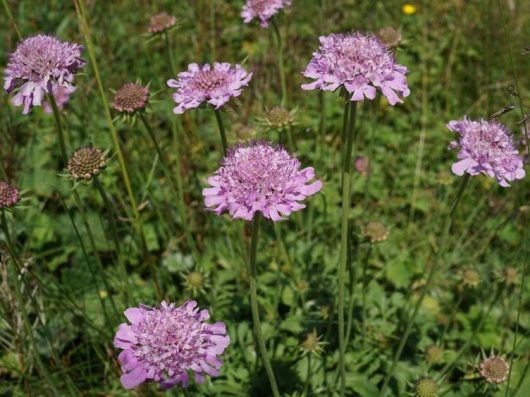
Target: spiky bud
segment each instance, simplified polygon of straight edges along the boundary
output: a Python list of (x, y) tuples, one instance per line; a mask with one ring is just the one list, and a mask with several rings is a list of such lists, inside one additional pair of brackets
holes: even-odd
[(74, 153), (71, 157), (68, 163), (68, 170), (73, 179), (78, 180), (90, 180), (95, 176), (99, 174), (102, 169), (106, 167), (105, 154), (100, 149), (93, 147), (85, 147), (77, 150)]
[(324, 342), (321, 342), (321, 336), (318, 335), (314, 329), (313, 331), (306, 334), (300, 343), (300, 349), (303, 355), (310, 354), (318, 356), (323, 352), (323, 348)]
[(205, 279), (203, 274), (199, 272), (192, 272), (186, 277), (186, 281), (189, 287), (193, 289), (201, 289), (204, 285)]
[(439, 388), (436, 382), (431, 378), (422, 378), (416, 382), (414, 389), (415, 393), (415, 397), (437, 397), (439, 392)]
[(501, 278), (503, 282), (507, 285), (514, 285), (518, 284), (519, 280), (519, 277), (517, 269), (512, 267), (508, 267), (504, 269), (503, 269), (501, 273)]
[(489, 383), (501, 384), (507, 380), (509, 371), (509, 365), (503, 357), (499, 356), (490, 356), (482, 361), (479, 366), (480, 375)]
[(276, 106), (267, 111), (265, 118), (265, 122), (269, 128), (278, 129), (282, 129), (286, 128), (294, 123), (294, 113), (281, 106)]
[(429, 345), (425, 350), (425, 358), (428, 364), (431, 365), (435, 365), (440, 363), (443, 362), (444, 357), (444, 353), (442, 349), (439, 347), (435, 345)]
[(479, 285), (480, 281), (480, 277), (479, 273), (475, 270), (471, 268), (465, 268), (462, 272), (461, 276), (463, 285), (470, 288), (475, 288)]

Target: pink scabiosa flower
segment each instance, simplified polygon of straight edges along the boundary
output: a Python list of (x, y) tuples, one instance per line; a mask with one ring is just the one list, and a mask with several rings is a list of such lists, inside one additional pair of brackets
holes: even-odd
[(313, 57), (303, 73), (304, 76), (315, 80), (310, 83), (301, 85), (303, 89), (308, 90), (318, 89), (332, 91), (342, 87), (350, 93), (352, 101), (360, 101), (365, 98), (374, 99), (379, 89), (392, 105), (403, 102), (400, 96), (407, 97), (410, 93), (407, 83), (406, 76), (408, 69), (404, 66), (397, 64), (394, 55), (380, 39), (373, 35), (365, 35), (359, 32), (349, 34), (332, 34), (328, 36), (321, 36), (319, 50), (313, 54)]
[(229, 151), (222, 162), (222, 166), (207, 181), (212, 187), (203, 190), (206, 207), (210, 208), (218, 215), (227, 210), (234, 219), (239, 218), (251, 221), (256, 212), (261, 212), (265, 217), (278, 222), (293, 212), (306, 207), (299, 202), (321, 190), (322, 182), (318, 180), (308, 184), (316, 176), (313, 167), (300, 169), (301, 163), (281, 147), (273, 146), (264, 142), (254, 142), (248, 145), (237, 146)]
[(181, 114), (187, 110), (199, 107), (202, 103), (209, 103), (216, 109), (218, 109), (232, 98), (240, 95), (244, 86), (247, 86), (253, 74), (248, 72), (240, 65), (232, 65), (228, 63), (219, 63), (200, 65), (194, 63), (189, 65), (187, 71), (179, 73), (178, 78), (168, 80), (167, 85), (178, 90), (173, 95), (173, 99), (177, 105), (174, 109), (174, 113)]
[(172, 303), (162, 302), (160, 308), (151, 308), (143, 305), (127, 309), (124, 313), (131, 324), (121, 323), (114, 339), (114, 346), (123, 350), (118, 356), (123, 372), (121, 383), (127, 389), (131, 389), (147, 381), (154, 381), (159, 383), (164, 390), (180, 383), (185, 388), (189, 383), (189, 373), (193, 372), (196, 383), (204, 382), (204, 374), (217, 377), (223, 362), (218, 358), (230, 343), (225, 324), (221, 322), (211, 324), (204, 321), (209, 319), (209, 310), (199, 310), (195, 301), (191, 300), (178, 307)]
[(263, 27), (268, 27), (269, 23), (269, 20), (283, 8), (292, 4), (292, 0), (247, 0), (242, 10), (241, 15), (245, 23), (249, 23), (256, 18), (260, 20), (260, 25)]
[(20, 193), (18, 189), (14, 187), (3, 181), (0, 181), (0, 210), (1, 210), (13, 207), (17, 204), (20, 198)]
[(82, 46), (66, 42), (62, 42), (54, 37), (46, 35), (37, 35), (26, 39), (19, 43), (16, 49), (10, 56), (8, 64), (5, 70), (4, 87), (7, 93), (17, 91), (11, 102), (16, 106), (23, 106), (23, 114), (28, 114), (32, 107), (41, 105), (45, 94), (53, 94), (60, 86), (68, 90), (72, 88), (75, 73), (86, 64), (81, 58)]
[(521, 179), (525, 176), (522, 158), (515, 146), (513, 137), (507, 127), (496, 121), (487, 121), (483, 119), (476, 121), (466, 119), (450, 121), (447, 125), (448, 129), (459, 134), (459, 139), (450, 143), (449, 149), (458, 149), (458, 161), (451, 166), (453, 173), (460, 176), (466, 173), (473, 175), (484, 174), (495, 178), (501, 186), (508, 187), (510, 181)]

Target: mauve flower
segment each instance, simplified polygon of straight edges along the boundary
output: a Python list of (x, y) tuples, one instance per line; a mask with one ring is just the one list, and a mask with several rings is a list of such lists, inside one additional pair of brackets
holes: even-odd
[[(59, 110), (63, 109), (66, 104), (70, 98), (71, 94), (76, 91), (76, 87), (72, 86), (67, 87), (63, 86), (56, 85), (52, 88), (53, 92), (53, 95)], [(46, 98), (43, 103), (43, 108), (45, 112), (50, 114), (54, 111)]]
[(45, 35), (38, 35), (26, 39), (19, 43), (16, 49), (10, 56), (8, 64), (5, 70), (4, 87), (7, 93), (17, 90), (11, 102), (16, 106), (23, 106), (23, 114), (28, 114), (32, 107), (41, 105), (45, 94), (53, 94), (60, 87), (67, 89), (73, 88), (74, 75), (86, 62), (81, 58), (82, 46), (66, 42), (62, 42), (51, 36)]
[(0, 210), (7, 208), (14, 207), (18, 202), (20, 197), (20, 193), (18, 189), (14, 187), (3, 181), (0, 181)]
[(453, 164), (452, 169), (453, 173), (460, 176), (466, 172), (471, 175), (485, 174), (491, 177), (495, 177), (501, 186), (506, 187), (510, 186), (508, 182), (523, 178), (526, 174), (523, 165), (523, 160), (515, 146), (513, 138), (507, 127), (495, 121), (488, 121), (484, 120), (474, 121), (466, 119), (450, 121), (447, 125), (448, 129), (459, 134), (459, 139), (450, 143), (449, 149), (458, 149), (457, 157), (459, 161)]
[(305, 207), (300, 201), (318, 192), (322, 186), (322, 182), (318, 180), (308, 184), (316, 176), (313, 167), (300, 169), (301, 163), (281, 147), (272, 146), (264, 142), (255, 142), (248, 145), (237, 146), (230, 150), (222, 162), (222, 166), (207, 181), (213, 187), (202, 189), (206, 207), (210, 208), (218, 215), (227, 210), (233, 218), (241, 218), (247, 220), (252, 220), (256, 212), (261, 212), (265, 217), (275, 221), (282, 220), (286, 216)]
[(254, 18), (258, 18), (262, 27), (267, 27), (269, 23), (269, 20), (283, 8), (292, 4), (292, 0), (247, 0), (242, 10), (241, 15), (245, 23), (251, 22)]
[(176, 88), (177, 92), (173, 94), (173, 98), (177, 105), (174, 109), (174, 113), (181, 114), (188, 109), (196, 108), (206, 102), (218, 109), (232, 98), (240, 95), (244, 86), (247, 86), (253, 74), (247, 72), (241, 65), (232, 65), (228, 63), (219, 63), (200, 65), (194, 63), (189, 65), (187, 71), (179, 73), (177, 80), (173, 79), (168, 80), (167, 85), (172, 88)]
[(333, 91), (340, 87), (344, 87), (351, 95), (351, 101), (359, 101), (365, 98), (374, 99), (378, 88), (392, 105), (403, 102), (399, 96), (406, 97), (410, 94), (406, 78), (407, 68), (396, 63), (395, 56), (383, 42), (375, 36), (356, 32), (351, 34), (332, 34), (328, 36), (321, 36), (319, 50), (313, 54), (313, 57), (303, 73), (306, 78), (316, 79), (311, 83), (303, 84), (302, 88), (306, 90), (319, 89)]
[(121, 383), (128, 390), (148, 381), (159, 382), (163, 389), (167, 389), (179, 383), (186, 388), (189, 383), (189, 372), (193, 373), (196, 383), (204, 382), (204, 374), (217, 377), (223, 362), (218, 358), (230, 343), (225, 324), (221, 322), (212, 324), (204, 322), (210, 318), (208, 310), (199, 310), (195, 301), (191, 300), (179, 307), (162, 301), (160, 308), (151, 308), (143, 305), (127, 309), (124, 313), (131, 324), (121, 323), (114, 339), (114, 346), (123, 350), (118, 356), (122, 369)]

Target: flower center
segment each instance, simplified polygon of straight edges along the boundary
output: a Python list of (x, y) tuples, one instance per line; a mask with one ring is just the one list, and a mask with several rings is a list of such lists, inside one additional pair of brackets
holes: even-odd
[(255, 12), (260, 13), (264, 12), (266, 10), (266, 6), (268, 5), (269, 0), (253, 0), (250, 2), (250, 6)]
[(194, 80), (195, 87), (201, 90), (206, 92), (211, 91), (218, 88), (224, 84), (227, 79), (225, 75), (215, 70), (206, 70), (198, 72)]
[(136, 333), (137, 339), (135, 355), (142, 363), (147, 372), (154, 374), (153, 378), (158, 381), (187, 370), (198, 360), (197, 351), (202, 348), (207, 346), (209, 342), (202, 331), (200, 323), (186, 314), (173, 309), (166, 310), (154, 310), (146, 313), (143, 321), (137, 325)]

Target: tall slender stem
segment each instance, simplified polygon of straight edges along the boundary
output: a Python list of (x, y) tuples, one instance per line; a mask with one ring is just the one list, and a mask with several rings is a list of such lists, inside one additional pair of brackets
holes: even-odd
[(7, 5), (7, 0), (2, 0), (3, 5), (6, 13), (10, 21), (14, 28), (16, 33), (19, 40), (22, 40), (22, 36), (17, 24), (11, 12), (8, 3)]
[(133, 192), (128, 170), (115, 126), (114, 125), (104, 86), (100, 74), (94, 48), (86, 15), (86, 8), (83, 0), (73, 0), (78, 18), (80, 23), (81, 30), (87, 45), (87, 49), (103, 105), (105, 115), (111, 135), (114, 146), (116, 150), (121, 172), (129, 198), (133, 213), (136, 221), (139, 222), (139, 212), (136, 200)]
[(61, 118), (57, 104), (53, 94), (48, 94), (48, 99), (50, 103), (52, 108), (56, 126), (56, 130), (59, 138), (59, 142), (61, 151), (62, 161), (63, 162), (62, 166), (67, 166), (68, 158), (66, 146), (64, 133), (62, 127)]
[(143, 113), (140, 113), (139, 116), (155, 147), (165, 175), (169, 183), (176, 203), (180, 218), (189, 247), (189, 248), (193, 253), (195, 260), (198, 260), (198, 255), (195, 243), (193, 240), (185, 204), (182, 189), (182, 185), (180, 179), (180, 169), (177, 170), (177, 186), (175, 185), (169, 164), (166, 160), (164, 154), (161, 149), (155, 134)]
[(260, 214), (256, 214), (251, 223), (251, 243), (249, 263), (248, 268), (250, 292), (251, 309), (253, 320), (254, 330), (260, 353), (269, 381), (271, 387), (272, 393), (274, 397), (280, 397), (279, 391), (271, 364), (268, 357), (264, 338), (262, 333), (257, 296), (257, 266), (256, 262), (257, 254), (257, 247), (261, 216)]
[(411, 315), (407, 320), (407, 325), (405, 331), (402, 336), (397, 350), (394, 356), (389, 370), (384, 381), (381, 393), (381, 396), (384, 397), (388, 388), (389, 382), (393, 374), (396, 365), (401, 356), (405, 345), (411, 332), (416, 317), (433, 280), (440, 261), (445, 250), (449, 233), (453, 220), (455, 211), (461, 199), (470, 179), (470, 175), (466, 174), (462, 179), (460, 186), (451, 207), (442, 230), (442, 236), (436, 254), (434, 262), (429, 270), (425, 284), (419, 297), (414, 307)]
[(227, 141), (226, 134), (220, 110), (216, 109), (214, 109), (215, 114), (221, 138), (223, 150), (223, 158), (226, 153), (227, 151)]
[(287, 102), (287, 91), (285, 75), (285, 70), (283, 48), (283, 42), (279, 28), (274, 18), (271, 21), (276, 38), (277, 52), (279, 72), (281, 85), (281, 105), (285, 106)]
[[(346, 344), (344, 339), (345, 328), (344, 321), (345, 282), (349, 248), (349, 215), (351, 204), (351, 170), (353, 145), (355, 128), (356, 110), (356, 102), (352, 100), (349, 104), (350, 113), (349, 118), (349, 122), (346, 134), (346, 141), (341, 143), (345, 145), (342, 174), (342, 202), (340, 259), (338, 271), (338, 295), (339, 293), (338, 312), (339, 360), (340, 384), (340, 396), (344, 397), (345, 393), (346, 370), (345, 365), (345, 350)], [(347, 117), (347, 112), (344, 116)]]
[(171, 69), (170, 71), (172, 74), (175, 73), (175, 67), (171, 45), (168, 32), (164, 31), (163, 35), (164, 39), (164, 43), (166, 47), (166, 51), (168, 58), (169, 64)]
[(113, 207), (110, 202), (109, 198), (105, 190), (98, 177), (96, 176), (94, 179), (94, 183), (103, 201), (108, 213), (109, 220), (111, 232), (112, 237), (116, 253), (118, 263), (120, 268), (123, 285), (123, 295), (125, 304), (129, 306), (129, 294), (130, 286), (127, 269), (126, 265), (121, 255), (121, 249), (116, 221), (116, 213)]

